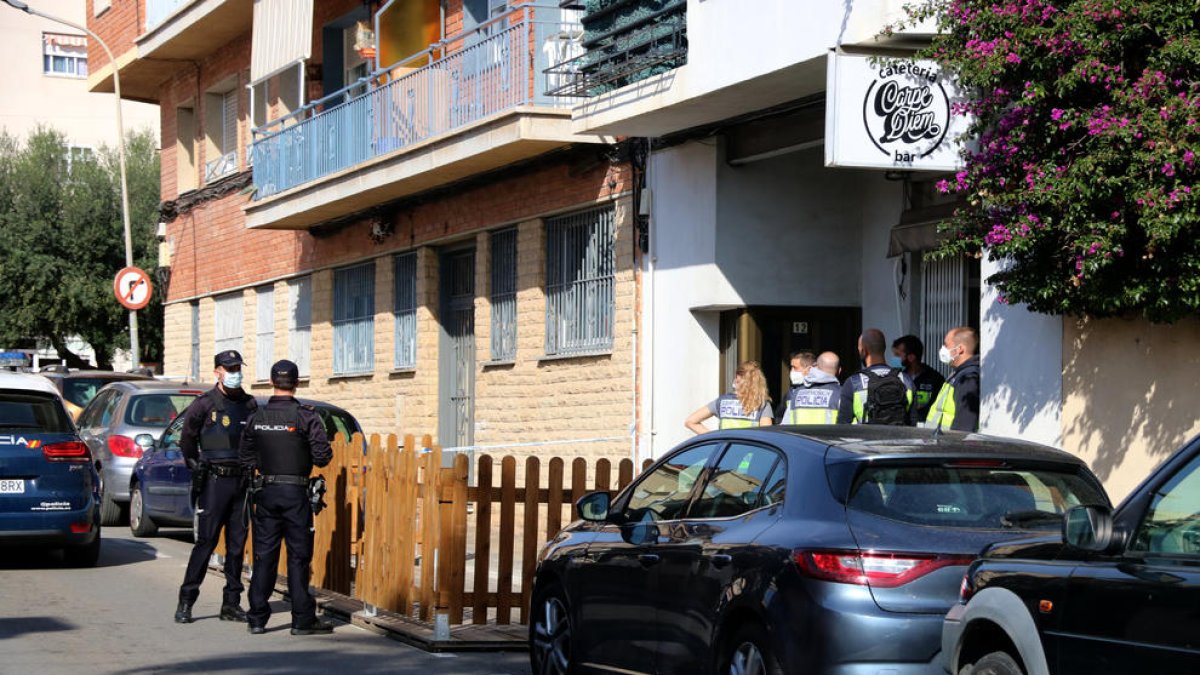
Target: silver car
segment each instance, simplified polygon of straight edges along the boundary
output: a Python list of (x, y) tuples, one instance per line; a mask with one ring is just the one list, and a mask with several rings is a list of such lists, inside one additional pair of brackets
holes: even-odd
[(130, 497), (128, 489), (133, 468), (145, 450), (134, 441), (139, 434), (149, 434), (156, 437), (205, 390), (196, 387), (152, 380), (116, 381), (104, 387), (81, 413), (77, 421), (80, 435), (91, 450), (101, 479), (101, 518), (104, 525), (120, 525), (127, 516)]

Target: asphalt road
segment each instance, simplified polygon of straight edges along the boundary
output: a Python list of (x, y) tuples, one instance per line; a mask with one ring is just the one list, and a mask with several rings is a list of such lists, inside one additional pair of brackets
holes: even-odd
[(209, 575), (194, 610), (195, 623), (177, 626), (172, 620), (177, 594), (191, 546), (186, 531), (150, 539), (134, 539), (125, 527), (105, 528), (100, 562), (95, 569), (66, 569), (57, 553), (0, 551), (0, 673), (88, 673), (123, 674), (196, 672), (266, 674), (312, 672), (375, 673), (412, 673), (454, 675), (528, 675), (528, 656), (521, 652), (431, 654), (347, 624), (339, 624), (331, 636), (291, 636), (288, 604), (276, 597), (266, 635), (248, 635), (245, 625), (218, 621), (222, 579)]

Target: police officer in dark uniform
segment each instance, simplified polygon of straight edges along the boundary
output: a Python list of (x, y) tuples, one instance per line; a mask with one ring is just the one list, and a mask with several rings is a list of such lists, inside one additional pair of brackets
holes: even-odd
[(240, 606), (243, 564), (247, 527), (244, 511), (247, 485), (238, 456), (239, 443), (247, 423), (257, 406), (256, 400), (242, 389), (242, 356), (235, 350), (225, 350), (213, 357), (217, 384), (187, 408), (180, 438), (180, 449), (193, 475), (198, 494), (193, 493), (198, 518), (194, 545), (179, 594), (179, 603), (174, 618), (177, 623), (191, 623), (192, 609), (222, 528), (225, 534), (225, 555), (224, 572), (226, 580), (219, 618), (224, 621), (244, 622), (247, 616)]
[(249, 592), (248, 631), (253, 634), (263, 633), (271, 612), (269, 602), (276, 581), (281, 539), (287, 542), (287, 578), (292, 612), (291, 631), (292, 636), (332, 633), (333, 624), (316, 616), (316, 603), (309, 591), (310, 567), (313, 553), (312, 508), (308, 490), (309, 479), (313, 466), (324, 467), (332, 460), (332, 453), (323, 424), (313, 407), (298, 403), (294, 397), (298, 381), (298, 369), (295, 363), (282, 359), (272, 366), (270, 376), (274, 391), (268, 403), (251, 418), (241, 441), (240, 461), (249, 473), (257, 469), (255, 506), (253, 537), (253, 569)]

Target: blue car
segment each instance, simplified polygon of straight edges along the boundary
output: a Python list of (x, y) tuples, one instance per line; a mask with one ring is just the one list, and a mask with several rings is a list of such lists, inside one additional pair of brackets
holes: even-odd
[[(178, 443), (185, 415), (181, 414), (166, 429), (157, 442), (148, 434), (143, 434), (134, 439), (143, 449), (142, 457), (134, 467), (129, 483), (131, 532), (138, 537), (154, 536), (160, 526), (194, 527), (194, 512), (191, 500), (191, 471), (186, 465)], [(348, 436), (361, 432), (361, 426), (350, 413), (339, 407), (316, 400), (298, 399), (303, 403), (314, 406), (325, 426), (328, 437), (332, 440), (339, 433)], [(260, 407), (265, 406), (267, 399), (260, 397), (258, 403)]]
[(101, 545), (100, 484), (88, 446), (80, 438), (57, 390), (47, 379), (36, 375), (0, 372), (0, 549), (19, 548), (61, 548), (67, 564), (80, 567), (93, 567), (98, 559)]

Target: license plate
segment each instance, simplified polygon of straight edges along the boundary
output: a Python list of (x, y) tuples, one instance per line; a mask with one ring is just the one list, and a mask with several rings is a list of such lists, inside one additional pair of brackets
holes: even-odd
[(22, 479), (0, 479), (0, 494), (21, 494), (25, 493), (25, 481)]

